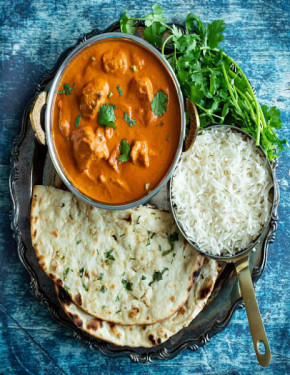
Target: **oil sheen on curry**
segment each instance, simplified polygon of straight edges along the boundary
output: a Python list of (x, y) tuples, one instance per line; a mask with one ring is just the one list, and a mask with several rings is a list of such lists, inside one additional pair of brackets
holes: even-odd
[(117, 39), (98, 42), (81, 52), (68, 66), (60, 81), (54, 103), (52, 132), (57, 154), (63, 169), (71, 182), (80, 191), (96, 201), (111, 204), (120, 204), (136, 200), (147, 194), (164, 178), (172, 163), (179, 143), (181, 118), (178, 97), (170, 75), (153, 54), (132, 42)]

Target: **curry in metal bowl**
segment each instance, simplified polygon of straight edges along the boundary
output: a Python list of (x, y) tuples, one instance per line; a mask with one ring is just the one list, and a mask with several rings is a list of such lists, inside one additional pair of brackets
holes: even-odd
[(73, 186), (82, 194), (95, 201), (110, 205), (120, 205), (139, 200), (156, 189), (169, 173), (178, 157), (183, 138), (184, 117), (182, 99), (172, 75), (158, 54), (146, 48), (146, 42), (138, 43), (134, 40), (117, 37), (101, 39), (85, 48), (67, 65), (58, 82), (52, 103), (51, 134), (57, 158), (65, 175)]

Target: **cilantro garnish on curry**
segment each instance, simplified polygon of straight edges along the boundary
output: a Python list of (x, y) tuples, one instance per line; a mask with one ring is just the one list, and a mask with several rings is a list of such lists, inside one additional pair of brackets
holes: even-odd
[(106, 203), (123, 203), (135, 200), (146, 194), (162, 180), (171, 166), (175, 156), (179, 141), (181, 128), (181, 116), (179, 102), (175, 86), (169, 73), (153, 53), (136, 43), (119, 39), (111, 39), (97, 42), (85, 49), (69, 64), (60, 81), (54, 103), (52, 131), (54, 142), (60, 163), (71, 182), (83, 193), (96, 200)]

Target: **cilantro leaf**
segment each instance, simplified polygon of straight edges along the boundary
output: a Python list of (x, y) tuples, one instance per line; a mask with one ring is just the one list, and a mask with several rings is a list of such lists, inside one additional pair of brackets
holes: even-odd
[(82, 267), (79, 271), (80, 277), (83, 277), (84, 271), (84, 267)]
[(63, 280), (66, 280), (68, 274), (70, 270), (70, 268), (66, 268), (66, 269), (63, 276)]
[(207, 25), (207, 45), (211, 48), (217, 48), (220, 43), (223, 39), (225, 35), (222, 34), (226, 27), (224, 21), (220, 20), (216, 20), (211, 23)]
[(168, 270), (168, 268), (166, 267), (161, 271), (156, 271), (154, 272), (152, 280), (148, 285), (151, 286), (154, 282), (159, 281), (163, 279), (163, 276), (164, 272)]
[(204, 32), (204, 26), (201, 20), (197, 16), (192, 13), (189, 13), (186, 18), (185, 24), (185, 28), (189, 31), (191, 31), (195, 33), (200, 35), (201, 32)]
[(101, 292), (104, 293), (106, 292), (106, 290), (104, 286), (103, 285), (100, 289)]
[(135, 34), (136, 30), (136, 29), (134, 26), (134, 21), (131, 19), (127, 17), (126, 11), (123, 11), (125, 12), (121, 15), (120, 22), (120, 28), (122, 33)]
[(175, 46), (178, 51), (184, 53), (186, 52), (186, 55), (189, 56), (189, 52), (195, 49), (196, 45), (197, 36), (194, 34), (186, 34), (182, 35), (181, 33), (181, 35), (175, 42)]
[(269, 108), (265, 105), (262, 105), (261, 108), (265, 118), (267, 124), (274, 128), (279, 129), (282, 127), (282, 122), (280, 118), (281, 114), (279, 110), (274, 106)]
[(163, 90), (160, 90), (154, 97), (152, 100), (151, 104), (151, 108), (154, 114), (159, 117), (163, 116), (166, 111), (167, 111), (168, 99), (168, 95), (163, 92)]
[(121, 162), (125, 162), (130, 160), (130, 158), (131, 146), (128, 144), (126, 139), (122, 139), (120, 144), (119, 149), (121, 154), (119, 155), (118, 160)]
[(68, 95), (72, 93), (71, 92), (74, 88), (75, 87), (75, 83), (74, 82), (71, 88), (68, 83), (65, 83), (63, 86), (63, 90), (58, 91), (58, 94), (64, 94)]
[(111, 249), (111, 250), (104, 253), (106, 259), (109, 260), (115, 260), (114, 255), (113, 257), (112, 253), (114, 249)]
[(154, 23), (159, 22), (164, 23), (166, 22), (166, 18), (163, 15), (163, 11), (161, 6), (157, 4), (156, 4), (152, 6), (153, 12), (144, 17), (145, 22), (145, 26), (150, 26)]
[(126, 281), (128, 280), (122, 279), (122, 283), (125, 289), (129, 291), (132, 291), (133, 289), (133, 283)]
[(119, 92), (119, 96), (123, 96), (123, 92), (120, 86), (119, 85), (116, 87), (118, 92)]
[(128, 124), (131, 128), (133, 125), (135, 125), (136, 120), (131, 119), (129, 115), (125, 112), (124, 113), (124, 119)]
[(148, 26), (144, 29), (143, 34), (144, 39), (148, 41), (148, 42), (152, 44), (156, 47), (160, 46), (162, 41), (162, 34), (166, 29), (166, 27), (162, 25), (158, 22), (154, 22), (151, 26)]
[(189, 95), (188, 95), (193, 102), (196, 103), (200, 102), (204, 95), (204, 90), (201, 84), (190, 84), (189, 87)]
[(177, 25), (173, 25), (172, 28), (173, 41), (176, 42), (177, 42), (177, 40), (183, 36), (182, 31), (177, 27), (175, 26)]
[(160, 5), (156, 4), (152, 6), (153, 12), (149, 14), (144, 17), (145, 26), (146, 26), (143, 33), (143, 36), (147, 41), (151, 43), (155, 46), (160, 46), (162, 41), (161, 37), (163, 32), (166, 30), (166, 26), (164, 26), (166, 19), (163, 15), (163, 11)]
[(114, 108), (117, 108), (113, 105), (109, 105), (107, 104), (101, 106), (98, 111), (98, 123), (103, 127), (113, 127), (115, 130), (117, 127), (114, 122), (116, 121), (115, 113), (114, 112)]
[(78, 127), (82, 116), (78, 115), (76, 118), (75, 123), (75, 127)]

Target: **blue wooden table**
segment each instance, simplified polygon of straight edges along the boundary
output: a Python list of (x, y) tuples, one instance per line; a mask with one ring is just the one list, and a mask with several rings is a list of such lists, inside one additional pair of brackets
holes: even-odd
[[(104, 28), (118, 19), (123, 9), (127, 7), (132, 14), (138, 16), (149, 12), (153, 2), (144, 2), (113, 0), (100, 1), (10, 0), (0, 0), (0, 50), (1, 54), (0, 79), (0, 267), (0, 374), (142, 374), (146, 372), (150, 374), (259, 374), (290, 374), (289, 293), (289, 155), (285, 152), (281, 157), (277, 173), (281, 191), (280, 217), (276, 240), (270, 247), (267, 267), (256, 288), (256, 292), (272, 351), (272, 363), (266, 370), (259, 367), (256, 360), (244, 310), (239, 310), (226, 330), (196, 352), (185, 351), (174, 360), (143, 365), (130, 363), (127, 358), (111, 359), (89, 349), (73, 339), (71, 332), (53, 322), (49, 314), (34, 296), (30, 288), (28, 275), (17, 257), (16, 245), (12, 239), (8, 214), (11, 206), (8, 184), (10, 152), (14, 136), (19, 132), (22, 113), (28, 100), (33, 96), (35, 87), (43, 72), (52, 67), (63, 50), (76, 42), (79, 37), (94, 28)], [(182, 22), (188, 12), (192, 11), (206, 21), (222, 18), (227, 25), (223, 47), (242, 67), (256, 89), (259, 100), (268, 105), (274, 104), (281, 110), (284, 127), (281, 131), (289, 141), (290, 137), (289, 120), (289, 64), (289, 31), (290, 5), (288, 1), (256, 0), (243, 0), (173, 1), (165, 0), (160, 2), (169, 21)]]

